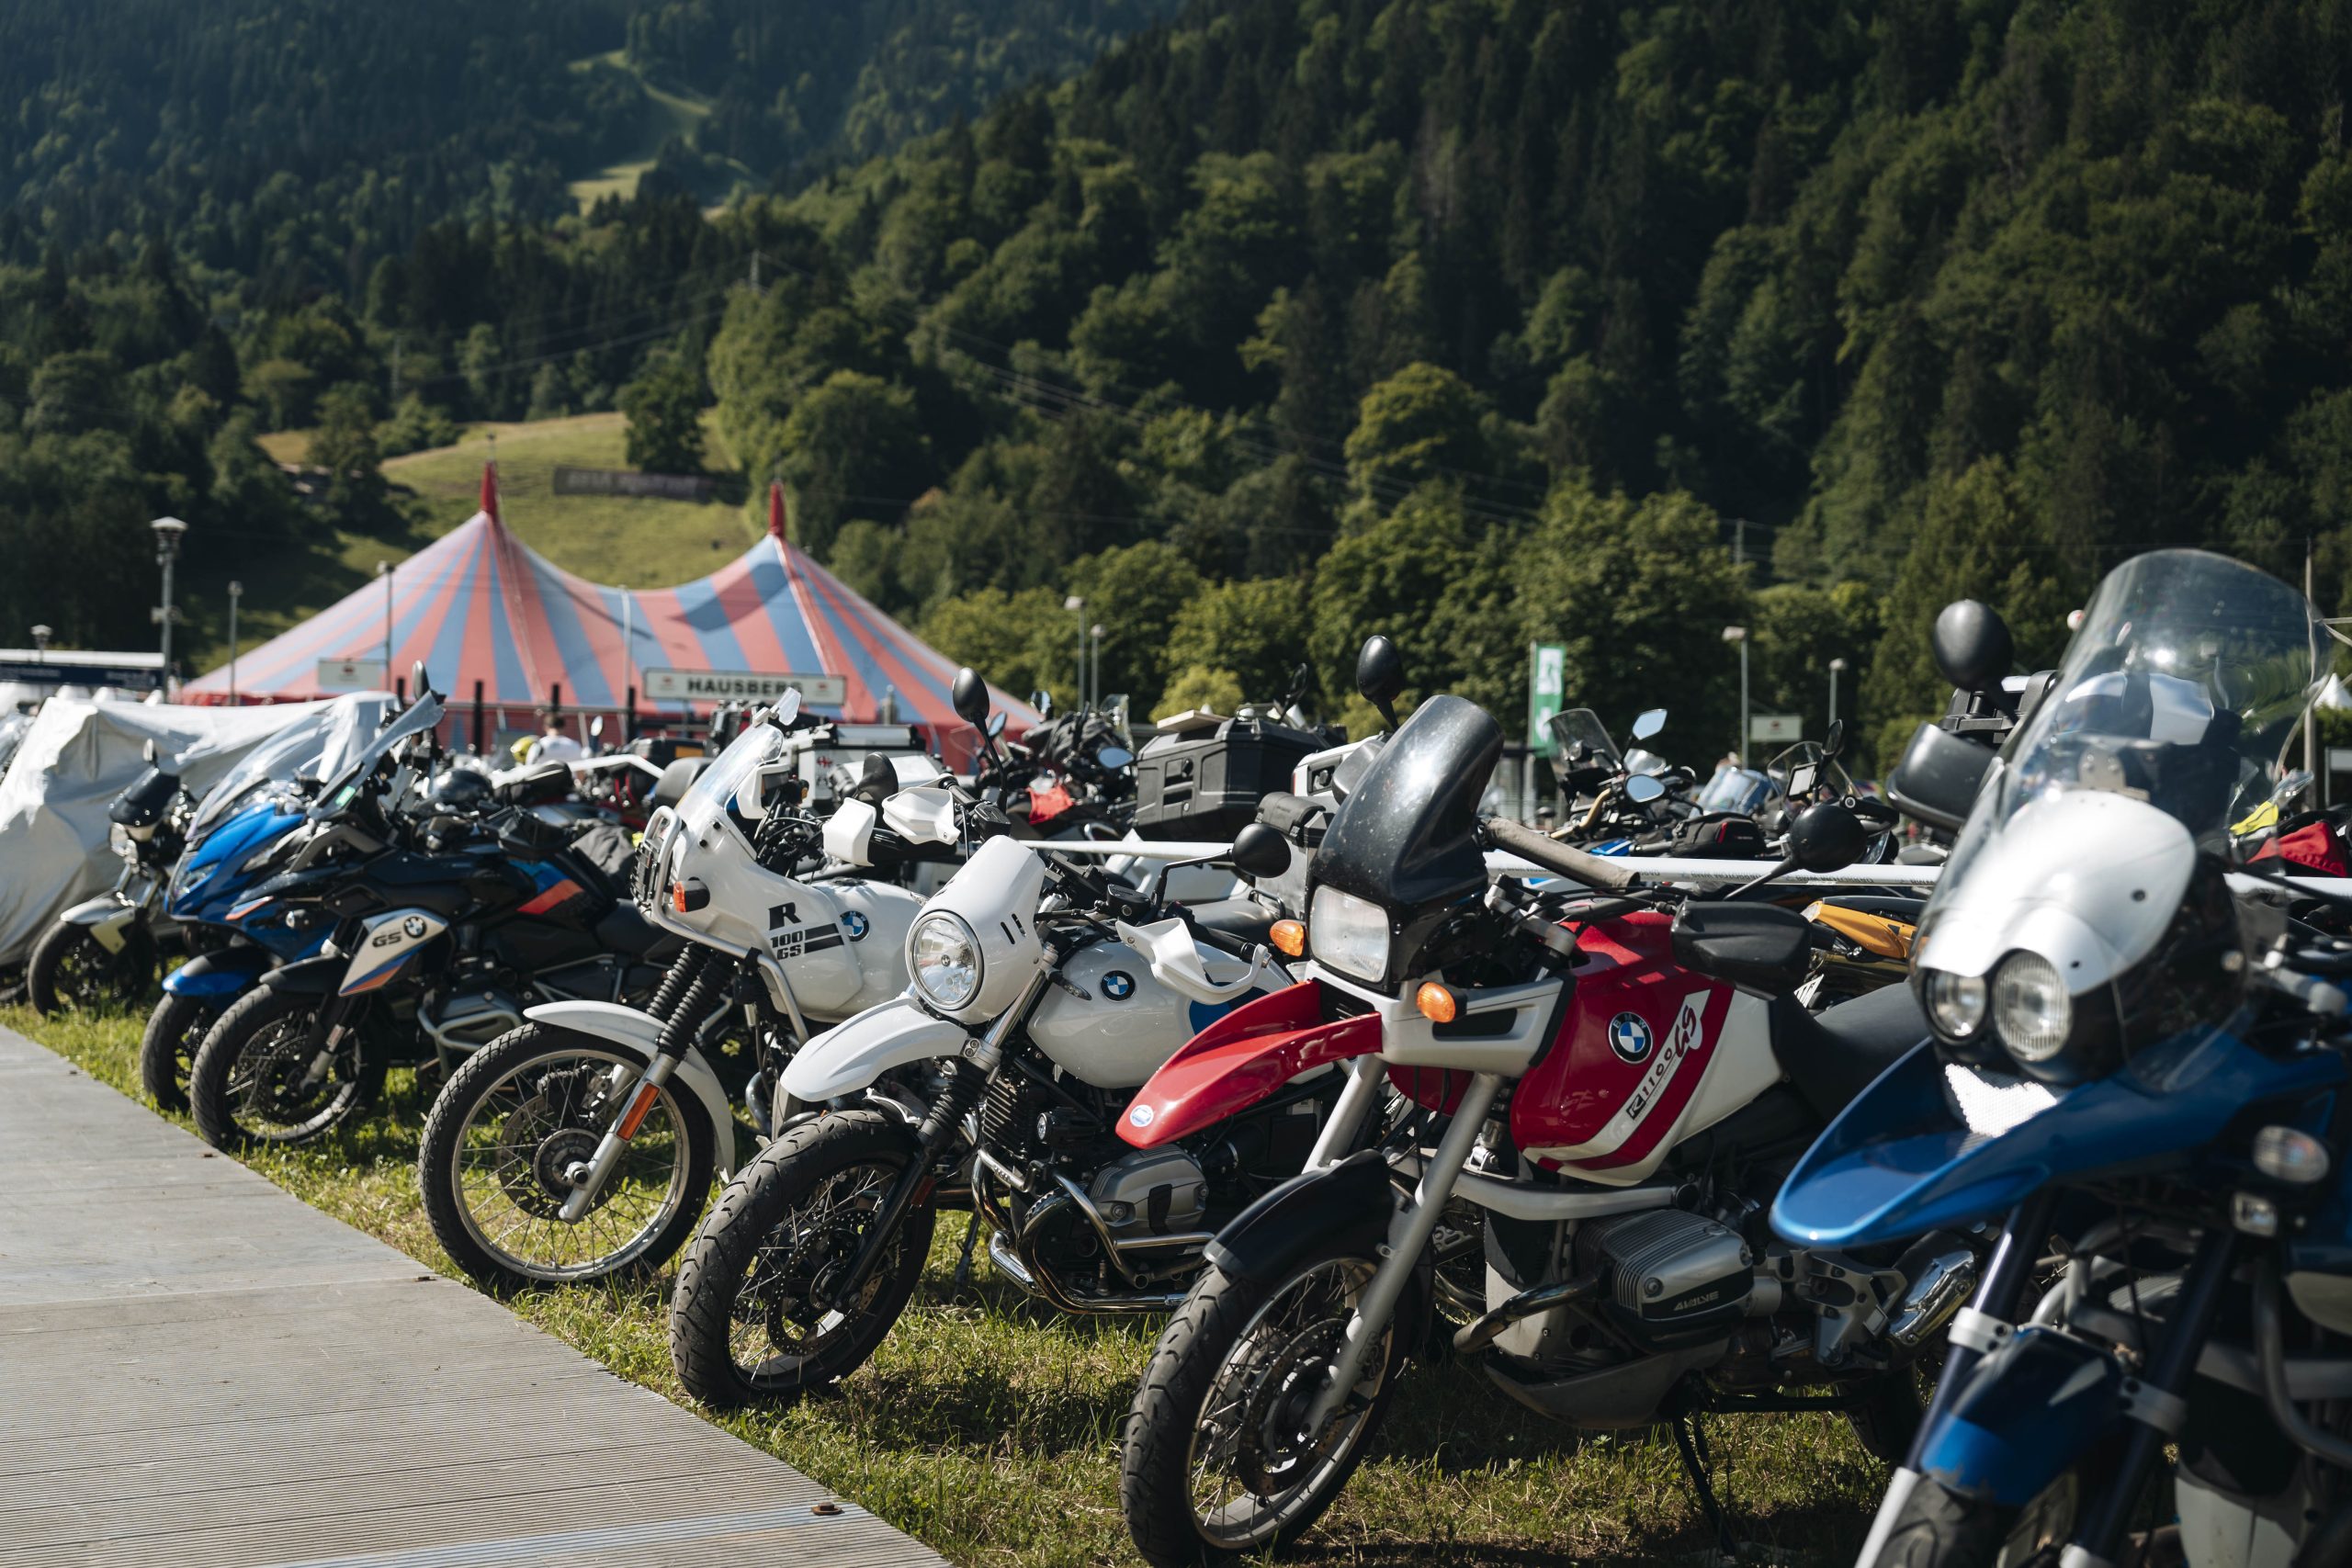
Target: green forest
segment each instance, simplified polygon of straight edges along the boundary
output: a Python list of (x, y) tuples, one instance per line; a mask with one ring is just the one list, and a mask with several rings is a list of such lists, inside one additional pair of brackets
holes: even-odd
[[(0, 154), (17, 197), (0, 209), (0, 537), (22, 569), (0, 580), (0, 628), (47, 618), (65, 641), (143, 640), (146, 518), (168, 509), (256, 553), (387, 513), (377, 457), (443, 439), (458, 422), (627, 406), (646, 452), (683, 450), (654, 426), (707, 403), (751, 478), (785, 480), (798, 543), (1001, 685), (1072, 688), (1076, 594), (1104, 626), (1104, 684), (1151, 709), (1272, 694), (1304, 657), (1337, 712), (1355, 640), (1381, 629), (1401, 641), (1416, 684), (1521, 709), (1531, 639), (1567, 644), (1570, 694), (1613, 720), (1663, 701), (1672, 749), (1694, 761), (1730, 743), (1736, 690), (1725, 626), (1749, 626), (1758, 705), (1819, 716), (1832, 657), (1849, 661), (1865, 736), (1882, 742), (1939, 703), (1923, 627), (1949, 597), (1982, 595), (2011, 617), (2025, 659), (2050, 655), (2092, 581), (2123, 553), (2200, 543), (2294, 575), (2315, 548), (2324, 607), (2351, 584), (2352, 156), (2344, 140), (2352, 20), (2343, 4), (1782, 0), (1199, 0), (1166, 22), (1109, 0), (806, 7), (698, 0), (388, 10), (336, 0), (154, 4), (152, 32), (39, 0), (0, 19)], [(693, 89), (716, 106), (629, 198), (574, 210), (565, 188), (650, 79)], [(299, 502), (253, 443), (261, 431), (301, 427), (334, 482)], [(754, 170), (763, 186), (710, 210), (696, 171), (719, 159)]]

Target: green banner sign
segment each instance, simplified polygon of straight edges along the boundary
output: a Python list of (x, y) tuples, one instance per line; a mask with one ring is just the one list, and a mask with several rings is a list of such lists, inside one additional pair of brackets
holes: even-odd
[(1566, 645), (1547, 643), (1531, 644), (1530, 694), (1528, 743), (1538, 756), (1550, 757), (1555, 747), (1546, 722), (1564, 706), (1565, 666)]

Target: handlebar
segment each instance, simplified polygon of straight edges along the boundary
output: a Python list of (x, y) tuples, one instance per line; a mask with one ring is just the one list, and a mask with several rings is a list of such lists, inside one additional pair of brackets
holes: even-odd
[(1554, 873), (1590, 887), (1611, 892), (1627, 892), (1639, 882), (1636, 871), (1608, 857), (1595, 856), (1558, 842), (1533, 829), (1498, 818), (1487, 818), (1481, 823), (1492, 844)]

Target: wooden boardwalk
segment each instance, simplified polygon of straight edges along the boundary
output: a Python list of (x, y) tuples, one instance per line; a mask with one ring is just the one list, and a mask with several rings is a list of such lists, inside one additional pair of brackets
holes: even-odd
[(943, 1562), (935, 1554), (768, 1456), (605, 1370), (487, 1299), (310, 1207), (19, 1036), (0, 1029), (0, 1564), (467, 1568), (490, 1564), (893, 1567)]

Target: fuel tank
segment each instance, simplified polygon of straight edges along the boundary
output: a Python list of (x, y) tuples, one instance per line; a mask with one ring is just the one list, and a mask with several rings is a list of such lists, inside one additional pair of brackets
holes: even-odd
[[(1061, 966), (1060, 976), (1083, 996), (1057, 985), (1049, 987), (1031, 1015), (1027, 1032), (1039, 1049), (1065, 1071), (1096, 1088), (1119, 1090), (1139, 1087), (1193, 1036), (1236, 1006), (1262, 993), (1254, 991), (1226, 1005), (1196, 1002), (1159, 982), (1143, 956), (1120, 942), (1102, 942), (1081, 949)], [(1215, 976), (1228, 983), (1236, 965), (1229, 959)]]
[(1676, 964), (1671, 955), (1671, 919), (1661, 913), (1640, 912), (1589, 927), (1578, 942), (1585, 959), (1576, 971), (1575, 988), (1551, 1047), (1514, 1089), (1510, 1111), (1512, 1138), (1521, 1152), (1598, 1183), (1630, 1186), (1652, 1174), (1679, 1142), (1733, 1113), (1780, 1079), (1765, 998)]

